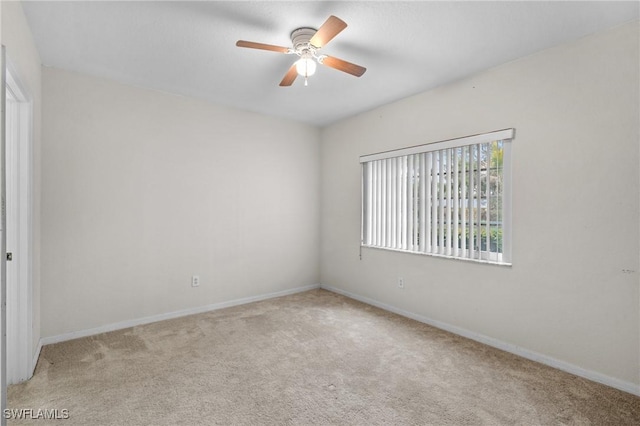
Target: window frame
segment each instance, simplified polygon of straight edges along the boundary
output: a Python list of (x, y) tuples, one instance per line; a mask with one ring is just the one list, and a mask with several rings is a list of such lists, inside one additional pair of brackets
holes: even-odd
[[(510, 266), (513, 262), (511, 257), (512, 251), (511, 243), (512, 237), (512, 211), (511, 204), (512, 184), (511, 145), (515, 137), (515, 129), (509, 128), (491, 132), (434, 142), (393, 150), (363, 155), (359, 159), (361, 166), (361, 230), (360, 247), (394, 251), (403, 253), (424, 255), (451, 259)], [(474, 255), (474, 250), (469, 250), (457, 255), (441, 253), (444, 248), (440, 246), (441, 240), (437, 245), (439, 253), (422, 251), (417, 247), (400, 248), (394, 247), (368, 244), (366, 240), (367, 214), (367, 196), (366, 192), (372, 184), (367, 174), (372, 167), (365, 166), (369, 163), (380, 160), (396, 159), (417, 154), (440, 152), (442, 150), (476, 146), (493, 142), (502, 142), (502, 151), (503, 155), (501, 172), (503, 177), (502, 184), (502, 221), (501, 225), (502, 235), (502, 252), (491, 260), (491, 251), (482, 251), (475, 257), (468, 257)], [(432, 199), (426, 198), (426, 204), (421, 204), (419, 208), (433, 209)], [(398, 199), (394, 199), (396, 204), (389, 208), (391, 212), (397, 209)], [(451, 226), (452, 222), (449, 218), (449, 222), (444, 222), (444, 227)], [(479, 232), (482, 227), (480, 219), (477, 224)], [(433, 228), (430, 223), (426, 225), (432, 233)], [(456, 248), (453, 252), (459, 252), (460, 248)], [(391, 175), (394, 180), (398, 175)], [(491, 226), (486, 224), (487, 231)], [(447, 210), (447, 216), (451, 215)], [(486, 258), (482, 259), (484, 253)], [(392, 226), (396, 226), (395, 221)]]

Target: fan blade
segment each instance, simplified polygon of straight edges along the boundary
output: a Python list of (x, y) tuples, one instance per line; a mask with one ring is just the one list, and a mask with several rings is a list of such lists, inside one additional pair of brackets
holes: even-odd
[(241, 47), (257, 49), (272, 51), (282, 53), (288, 53), (290, 48), (279, 46), (266, 44), (240, 40), (236, 42), (236, 46)]
[(325, 22), (317, 31), (314, 36), (310, 40), (310, 44), (318, 48), (323, 47), (339, 33), (347, 27), (346, 23), (340, 19), (332, 15), (325, 21)]
[(298, 74), (297, 71), (295, 63), (294, 63), (288, 71), (280, 83), (280, 86), (291, 86), (295, 80)]
[(329, 56), (325, 56), (321, 63), (329, 67), (348, 73), (357, 77), (362, 76), (365, 72), (367, 68), (333, 57)]

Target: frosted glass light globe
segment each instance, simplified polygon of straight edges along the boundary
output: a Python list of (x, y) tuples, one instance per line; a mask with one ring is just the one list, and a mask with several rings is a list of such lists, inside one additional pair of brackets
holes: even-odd
[(316, 69), (316, 64), (314, 60), (310, 58), (302, 58), (296, 62), (296, 70), (299, 75), (304, 77), (311, 76), (315, 73)]

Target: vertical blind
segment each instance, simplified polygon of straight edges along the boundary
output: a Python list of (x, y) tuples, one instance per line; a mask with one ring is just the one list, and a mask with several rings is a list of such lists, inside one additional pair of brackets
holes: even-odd
[(362, 168), (362, 245), (418, 253), (510, 264), (510, 144), (514, 134), (513, 128), (504, 130), (360, 157)]

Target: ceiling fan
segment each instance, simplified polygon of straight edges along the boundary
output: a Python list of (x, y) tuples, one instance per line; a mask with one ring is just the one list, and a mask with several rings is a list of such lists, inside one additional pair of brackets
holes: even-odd
[(290, 68), (280, 83), (280, 86), (291, 86), (298, 75), (304, 76), (307, 86), (307, 78), (315, 73), (316, 67), (316, 62), (358, 77), (364, 74), (366, 68), (334, 57), (317, 53), (338, 34), (347, 27), (346, 23), (332, 14), (319, 29), (303, 27), (294, 30), (291, 34), (292, 48), (240, 40), (236, 42), (236, 46), (277, 52), (287, 54), (294, 54), (300, 57)]

